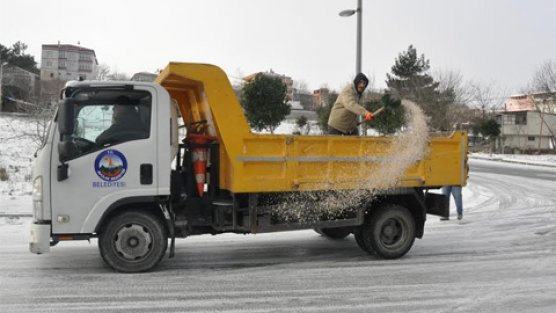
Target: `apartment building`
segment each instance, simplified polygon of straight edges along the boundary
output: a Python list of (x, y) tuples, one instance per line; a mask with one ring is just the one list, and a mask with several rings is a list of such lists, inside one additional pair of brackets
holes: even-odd
[(77, 45), (61, 44), (46, 44), (42, 45), (41, 67), (40, 76), (40, 80), (60, 80), (64, 81), (73, 80), (87, 80), (94, 79), (97, 71), (98, 61), (94, 50)]
[(286, 97), (287, 101), (291, 101), (294, 99), (294, 95), (293, 80), (291, 77), (284, 75), (276, 73), (271, 69), (269, 71), (265, 72), (259, 72), (251, 74), (245, 77), (244, 78), (245, 81), (249, 81), (253, 80), (256, 76), (257, 74), (262, 73), (262, 74), (280, 78), (284, 84), (285, 84), (287, 89), (286, 92)]
[(330, 95), (330, 90), (327, 88), (320, 88), (313, 91), (313, 96), (312, 94), (313, 100), (313, 110), (317, 110), (319, 108), (326, 106), (327, 103)]

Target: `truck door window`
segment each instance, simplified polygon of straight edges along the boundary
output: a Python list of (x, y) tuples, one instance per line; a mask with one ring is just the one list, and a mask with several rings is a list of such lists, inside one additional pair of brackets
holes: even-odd
[(142, 91), (120, 91), (116, 93), (113, 91), (100, 91), (90, 92), (85, 95), (78, 95), (73, 97), (79, 101), (76, 101), (76, 111), (74, 132), (72, 138), (75, 144), (77, 156), (82, 155), (99, 150), (105, 147), (129, 141), (149, 138), (150, 134), (151, 106), (151, 96), (148, 92)]
[(109, 105), (88, 105), (79, 110), (74, 136), (76, 138), (82, 138), (95, 143), (96, 137), (111, 125), (112, 112)]

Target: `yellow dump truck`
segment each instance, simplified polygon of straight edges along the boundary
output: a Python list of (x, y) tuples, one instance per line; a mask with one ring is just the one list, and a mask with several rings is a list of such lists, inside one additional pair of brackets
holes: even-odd
[(399, 258), (408, 252), (416, 238), (422, 238), (427, 214), (448, 215), (448, 198), (430, 191), (445, 185), (464, 186), (467, 178), (467, 134), (457, 130), (447, 135), (431, 136), (424, 155), (404, 169), (392, 186), (369, 185), (368, 176), (379, 172), (386, 178), (389, 173), (380, 171), (395, 151), (389, 149), (396, 137), (361, 137), (278, 135), (258, 134), (251, 132), (241, 107), (225, 73), (219, 67), (204, 64), (170, 63), (160, 74), (155, 82), (71, 82), (64, 88), (58, 112), (52, 123), (47, 139), (35, 162), (33, 192), (34, 218), (31, 231), (30, 251), (38, 254), (50, 251), (50, 247), (61, 241), (97, 238), (101, 255), (106, 264), (121, 272), (147, 271), (157, 265), (165, 254), (170, 240), (169, 255), (174, 256), (174, 239), (198, 234), (241, 233), (259, 233), (312, 228), (329, 238), (343, 238), (353, 233), (358, 245), (366, 252), (384, 258)]

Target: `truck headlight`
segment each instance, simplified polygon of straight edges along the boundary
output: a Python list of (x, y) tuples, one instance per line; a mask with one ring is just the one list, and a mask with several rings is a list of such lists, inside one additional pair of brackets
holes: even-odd
[(37, 220), (44, 220), (43, 201), (43, 191), (42, 176), (39, 176), (34, 179), (33, 184), (32, 194), (33, 206), (33, 211), (34, 219)]

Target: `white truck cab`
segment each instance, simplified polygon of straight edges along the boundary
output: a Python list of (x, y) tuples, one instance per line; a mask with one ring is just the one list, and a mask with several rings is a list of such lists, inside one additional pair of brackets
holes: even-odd
[[(157, 202), (155, 198), (164, 198), (170, 196), (170, 166), (177, 150), (177, 117), (173, 110), (168, 92), (158, 84), (139, 82), (69, 82), (62, 92), (62, 102), (49, 130), (45, 143), (38, 153), (33, 172), (33, 202), (34, 218), (31, 229), (30, 251), (39, 254), (49, 252), (50, 245), (62, 240), (87, 239), (97, 233), (103, 221), (115, 208), (132, 204), (139, 209), (142, 202), (147, 206)], [(118, 240), (129, 240), (135, 242), (127, 246), (122, 243), (120, 253), (126, 254), (125, 250), (135, 247), (146, 250), (153, 234), (141, 234), (141, 228), (132, 226), (121, 232)]]

